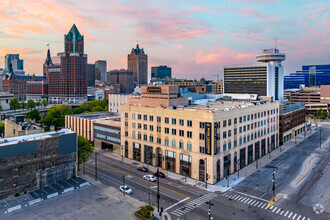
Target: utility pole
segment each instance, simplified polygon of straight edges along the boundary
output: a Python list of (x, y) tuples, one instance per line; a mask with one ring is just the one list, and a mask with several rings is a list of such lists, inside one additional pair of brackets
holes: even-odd
[(211, 215), (211, 206), (214, 206), (213, 202), (212, 204), (211, 201), (209, 201), (205, 203), (209, 205), (208, 214), (208, 218), (209, 220), (213, 220), (213, 217)]
[(123, 162), (123, 145), (121, 145), (122, 155), (121, 154), (122, 158), (121, 156), (121, 162)]
[(148, 202), (149, 200), (148, 205), (149, 203), (148, 211), (150, 211), (150, 177), (148, 183), (149, 181), (149, 199)]
[(123, 192), (124, 197), (125, 195), (125, 176), (123, 176), (123, 190), (124, 188)]
[(320, 150), (321, 148), (321, 126), (320, 128)]
[(160, 180), (159, 175), (159, 168), (157, 168), (157, 175), (158, 173), (157, 182), (157, 210), (159, 214), (160, 203), (159, 205), (160, 202), (160, 198), (159, 187), (159, 178)]
[(239, 170), (240, 166), (240, 159), (238, 159), (237, 162), (237, 167), (238, 179), (239, 177), (239, 172), (240, 168)]
[(95, 181), (97, 181), (97, 152), (95, 152)]

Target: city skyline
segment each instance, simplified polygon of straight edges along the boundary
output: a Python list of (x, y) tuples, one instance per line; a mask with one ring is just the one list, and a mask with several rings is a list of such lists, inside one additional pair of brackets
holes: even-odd
[(310, 3), (309, 1), (255, 0), (251, 1), (237, 0), (216, 2), (188, 1), (159, 3), (140, 1), (127, 1), (123, 2), (113, 1), (101, 2), (85, 1), (79, 2), (64, 0), (55, 3), (30, 0), (13, 2), (5, 0), (0, 14), (0, 18), (5, 21), (1, 26), (0, 35), (0, 67), (4, 67), (4, 56), (9, 53), (19, 53), (24, 62), (24, 69), (27, 74), (42, 75), (42, 67), (47, 51), (47, 46), (49, 42), (52, 56), (63, 51), (63, 36), (72, 25), (76, 24), (80, 31), (85, 37), (85, 52), (88, 56), (88, 63), (93, 63), (97, 60), (107, 60), (109, 69), (121, 69), (127, 67), (127, 55), (137, 42), (144, 48), (149, 57), (148, 74), (152, 66), (167, 65), (173, 68), (173, 77), (182, 78), (198, 78), (216, 79), (215, 74), (220, 74), (223, 78), (223, 66), (235, 64), (251, 64), (256, 63), (255, 56), (261, 53), (262, 49), (274, 47), (276, 34), (276, 43), (281, 52), (286, 53), (288, 59), (283, 63), (285, 75), (300, 69), (302, 65), (313, 64), (326, 64), (330, 55), (329, 49), (330, 43), (328, 37), (330, 32), (329, 5), (324, 1)]

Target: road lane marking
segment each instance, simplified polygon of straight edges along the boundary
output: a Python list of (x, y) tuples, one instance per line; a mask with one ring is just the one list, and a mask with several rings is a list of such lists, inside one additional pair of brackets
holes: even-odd
[(281, 216), (284, 212), (284, 209), (280, 214)]
[(164, 210), (164, 213), (167, 209), (168, 210), (173, 207), (189, 199), (191, 197), (188, 197), (184, 199), (168, 207)]
[(295, 218), (297, 214), (295, 214), (292, 219), (296, 219)]
[(246, 196), (256, 199), (261, 200), (265, 202), (269, 202), (269, 201), (255, 196), (244, 193), (237, 191), (234, 192), (245, 196)]
[(114, 199), (120, 202), (121, 200), (118, 198), (109, 194), (110, 193), (104, 192), (105, 194)]
[(272, 212), (276, 212), (274, 211), (278, 208), (276, 207), (275, 206)]
[(276, 214), (280, 213), (278, 212), (281, 211), (280, 207), (276, 213)]
[(300, 216), (296, 219), (299, 220), (301, 216), (302, 215), (298, 215)]
[(302, 220), (306, 219), (305, 218), (304, 216)]
[(238, 196), (239, 195), (235, 195), (232, 199), (236, 199)]
[(270, 210), (275, 207), (271, 206), (270, 209)]
[(285, 217), (289, 212), (290, 211), (287, 211), (284, 216)]
[(258, 201), (257, 200), (254, 204), (254, 206), (256, 206), (261, 202)]
[(246, 197), (242, 197), (240, 198), (236, 201), (240, 201), (239, 202), (244, 198)]
[(245, 203), (251, 199), (248, 199), (250, 198), (246, 199), (244, 203)]
[(265, 204), (260, 208), (265, 208), (263, 207), (267, 204)]
[(242, 202), (244, 201), (248, 198), (243, 197), (245, 198), (239, 202)]
[(258, 206), (258, 208), (264, 203), (261, 202)]
[(288, 217), (289, 219), (293, 213), (292, 211)]
[(251, 204), (251, 206), (257, 202), (255, 199)]

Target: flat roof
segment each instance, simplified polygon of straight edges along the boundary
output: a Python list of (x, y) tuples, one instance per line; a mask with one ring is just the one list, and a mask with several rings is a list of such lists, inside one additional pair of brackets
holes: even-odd
[(76, 133), (70, 129), (61, 129), (60, 131), (56, 131), (41, 133), (28, 135), (20, 136), (5, 138), (1, 138), (0, 141), (0, 147), (3, 146), (5, 146), (9, 144), (14, 144), (25, 141), (30, 141), (42, 139), (50, 137), (59, 136), (63, 134), (67, 134)]
[(106, 111), (102, 112), (98, 112), (86, 113), (81, 114), (69, 115), (67, 116), (79, 118), (92, 120), (95, 119), (104, 118), (108, 117), (119, 116), (114, 113)]

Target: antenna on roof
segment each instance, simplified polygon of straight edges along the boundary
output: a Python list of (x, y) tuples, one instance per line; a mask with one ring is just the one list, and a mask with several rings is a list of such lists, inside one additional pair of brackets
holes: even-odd
[(276, 32), (275, 34), (275, 51), (276, 49)]

